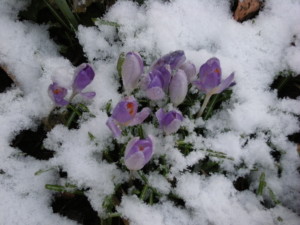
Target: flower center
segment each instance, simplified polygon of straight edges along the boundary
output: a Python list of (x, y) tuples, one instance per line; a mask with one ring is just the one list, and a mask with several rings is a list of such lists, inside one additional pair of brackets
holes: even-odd
[(127, 103), (127, 108), (130, 115), (133, 116), (134, 114), (134, 104), (132, 102), (128, 102), (130, 103)]
[(214, 72), (218, 73), (219, 75), (220, 73), (220, 69), (216, 68)]
[(144, 146), (138, 146), (139, 150), (139, 151), (143, 151), (144, 150)]
[(57, 88), (53, 90), (53, 93), (55, 94), (59, 94), (63, 91), (59, 88)]

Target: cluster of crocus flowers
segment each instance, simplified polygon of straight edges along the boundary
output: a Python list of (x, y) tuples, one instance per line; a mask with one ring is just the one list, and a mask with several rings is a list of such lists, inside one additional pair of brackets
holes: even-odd
[(176, 106), (182, 103), (187, 95), (189, 81), (190, 82), (196, 74), (196, 70), (195, 65), (188, 61), (186, 63), (186, 58), (184, 52), (180, 50), (165, 55), (159, 59), (151, 66), (151, 70), (148, 74), (144, 79), (143, 85), (143, 89), (144, 89), (148, 98), (152, 100), (161, 100), (168, 94), (172, 103)]
[(51, 99), (52, 99), (56, 106), (60, 106), (61, 107), (69, 104), (70, 101), (78, 94), (88, 99), (94, 98), (93, 97), (97, 94), (94, 92), (82, 92), (92, 81), (93, 80), (95, 75), (94, 71), (90, 65), (84, 63), (77, 67), (75, 71), (73, 83), (72, 88), (72, 94), (68, 100), (65, 99), (67, 95), (68, 91), (67, 88), (60, 86), (57, 82), (53, 82), (49, 87), (48, 89), (48, 93)]
[(140, 124), (148, 117), (151, 111), (148, 107), (143, 108), (140, 112), (137, 112), (138, 108), (138, 103), (134, 97), (130, 96), (123, 99), (117, 104), (113, 110), (111, 117), (109, 117), (106, 123), (106, 124), (112, 132), (115, 138), (116, 137), (120, 137), (121, 135), (121, 127), (126, 126), (132, 126)]
[[(204, 92), (206, 96), (198, 115), (201, 116), (211, 96), (220, 93), (234, 84), (234, 75), (233, 73), (223, 81), (221, 79), (221, 69), (219, 60), (216, 58), (209, 59), (206, 63), (201, 66), (198, 75), (195, 65), (187, 60), (183, 51), (179, 50), (165, 55), (154, 62), (150, 68), (149, 72), (144, 75), (144, 65), (141, 56), (136, 52), (130, 52), (126, 54), (121, 68), (121, 72), (123, 87), (126, 95), (130, 95), (135, 89), (140, 87), (148, 98), (153, 101), (163, 100), (167, 95), (170, 101), (175, 107), (181, 104), (185, 100), (188, 90), (188, 85), (193, 84), (202, 92)], [(122, 98), (122, 100), (114, 107), (111, 117), (108, 118), (106, 124), (116, 138), (120, 137), (122, 132), (122, 127), (138, 125), (144, 122), (151, 112), (150, 108), (145, 107), (138, 113), (138, 101), (132, 96)], [(139, 137), (135, 137), (128, 142), (125, 152), (125, 165), (130, 170), (137, 170), (142, 169), (151, 158), (153, 153), (153, 138), (140, 139)], [(158, 121), (160, 129), (167, 135), (176, 133), (179, 129), (184, 118), (181, 112), (175, 108), (166, 112), (162, 107), (156, 111), (155, 115)]]
[(140, 139), (139, 137), (135, 137), (129, 141), (126, 147), (125, 152), (125, 163), (126, 167), (130, 170), (139, 170), (143, 168), (150, 160), (153, 154), (153, 139), (151, 136), (147, 136), (149, 137), (145, 139)]
[(226, 79), (222, 80), (221, 79), (222, 73), (219, 59), (215, 58), (211, 58), (205, 63), (200, 67), (198, 78), (193, 83), (198, 89), (206, 94), (204, 101), (198, 114), (198, 117), (201, 117), (212, 95), (217, 94), (222, 92), (229, 87), (235, 84), (234, 79), (234, 73), (231, 73)]

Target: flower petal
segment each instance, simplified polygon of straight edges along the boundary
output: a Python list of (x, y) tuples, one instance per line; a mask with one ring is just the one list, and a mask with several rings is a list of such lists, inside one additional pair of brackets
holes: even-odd
[(197, 74), (196, 68), (194, 64), (188, 61), (181, 65), (182, 66), (178, 69), (182, 69), (185, 73), (187, 77), (188, 82), (191, 82), (195, 80), (196, 78), (196, 72)]
[(121, 71), (122, 77), (123, 85), (126, 92), (129, 93), (134, 89), (137, 87), (139, 79), (143, 72), (144, 68), (143, 62), (141, 56), (136, 52), (128, 52), (126, 55), (125, 60), (122, 66), (122, 73)]
[(188, 83), (186, 75), (184, 71), (179, 69), (178, 69), (176, 73), (172, 78), (169, 88), (169, 93), (171, 102), (176, 106), (182, 103), (184, 100), (187, 94), (188, 88)]
[(91, 99), (95, 97), (96, 95), (96, 93), (94, 92), (86, 92), (84, 93), (80, 92), (80, 95), (88, 99)]
[(115, 138), (117, 138), (121, 136), (121, 131), (119, 127), (111, 117), (109, 117), (106, 123), (106, 124), (108, 127), (112, 132)]
[(127, 123), (128, 126), (132, 126), (140, 124), (150, 115), (151, 111), (151, 109), (147, 107), (144, 108), (140, 111), (142, 112), (137, 113), (133, 119)]
[(232, 73), (225, 79), (224, 79), (218, 87), (216, 92), (214, 93), (220, 93), (229, 87), (232, 86), (233, 82), (234, 84), (234, 73)]
[(117, 104), (114, 109), (112, 113), (112, 118), (119, 122), (120, 123), (126, 123), (133, 119), (135, 116), (137, 112), (138, 104), (134, 97), (132, 96), (128, 97), (126, 97)]
[(55, 81), (53, 84), (49, 85), (48, 92), (49, 96), (52, 100), (57, 106), (64, 106), (70, 103), (64, 99), (67, 94), (67, 89), (58, 85)]
[(139, 151), (140, 152), (137, 152), (129, 157), (130, 158), (125, 159), (125, 163), (126, 167), (130, 170), (139, 170), (143, 168), (145, 164), (145, 157), (143, 153)]
[(136, 152), (132, 150), (133, 147), (140, 138), (139, 137), (135, 137), (131, 139), (128, 143), (126, 147), (125, 151), (124, 155), (125, 153), (125, 159), (131, 156), (132, 153), (134, 153)]
[(149, 99), (154, 100), (154, 101), (163, 99), (165, 95), (165, 93), (161, 87), (154, 87), (146, 90), (146, 94)]
[(90, 65), (84, 63), (77, 67), (76, 71), (75, 72), (75, 77), (73, 83), (73, 88), (74, 92), (79, 92), (85, 88), (85, 87), (91, 83), (94, 78), (95, 74), (94, 71)]
[(153, 64), (152, 69), (156, 69), (166, 65), (170, 65), (171, 69), (177, 69), (183, 64), (186, 59), (184, 52), (185, 51), (179, 50), (172, 52), (167, 54), (160, 58)]

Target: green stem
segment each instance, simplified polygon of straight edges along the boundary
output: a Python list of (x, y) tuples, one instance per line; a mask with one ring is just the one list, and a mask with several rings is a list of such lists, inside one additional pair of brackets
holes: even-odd
[(262, 195), (263, 193), (263, 191), (266, 186), (265, 178), (265, 174), (266, 173), (262, 172), (260, 177), (259, 180), (259, 184), (257, 192), (257, 195)]
[(140, 171), (138, 171), (139, 176), (141, 177), (145, 184), (148, 184), (148, 180), (144, 174)]
[(216, 103), (218, 98), (219, 98), (219, 95), (215, 95), (212, 99), (211, 103), (207, 110), (206, 115), (205, 113), (204, 120), (205, 120), (211, 115), (213, 108)]
[(152, 190), (150, 196), (149, 200), (149, 204), (152, 205), (153, 205), (153, 192)]
[(210, 94), (206, 94), (204, 101), (201, 107), (199, 112), (198, 113), (197, 118), (201, 117), (210, 99), (212, 95)]
[(141, 193), (140, 198), (142, 200), (144, 200), (146, 194), (148, 190), (148, 185), (146, 184), (143, 189)]

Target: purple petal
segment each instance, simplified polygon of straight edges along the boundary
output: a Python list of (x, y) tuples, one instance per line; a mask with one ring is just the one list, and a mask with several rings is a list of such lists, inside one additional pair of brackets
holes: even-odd
[(179, 69), (173, 77), (170, 83), (169, 90), (170, 99), (172, 103), (176, 106), (182, 103), (184, 100), (187, 94), (188, 87), (188, 83), (186, 75), (183, 70), (181, 70)]
[(194, 82), (193, 80), (193, 83), (198, 89), (207, 94), (208, 92), (206, 89), (205, 85), (199, 80), (195, 80)]
[(141, 152), (136, 152), (136, 153), (130, 156), (129, 158), (125, 159), (125, 163), (126, 167), (130, 170), (139, 170), (143, 168), (145, 164), (145, 157), (143, 153)]
[(145, 164), (148, 163), (152, 156), (153, 152), (153, 143), (151, 138), (149, 137), (146, 139), (141, 139), (141, 140), (137, 137), (135, 137), (127, 144), (125, 152), (125, 164), (128, 169), (133, 170), (138, 170), (144, 167)]
[(175, 51), (165, 55), (159, 59), (153, 64), (152, 69), (156, 69), (166, 65), (170, 65), (170, 66), (172, 70), (177, 69), (183, 64), (186, 59), (184, 52), (185, 51), (180, 50), (176, 50), (178, 51)]
[(156, 116), (159, 122), (160, 126), (166, 134), (169, 134), (177, 132), (177, 131), (180, 127), (182, 120), (183, 122), (183, 117), (180, 111), (177, 111), (173, 110), (167, 113), (166, 113), (161, 109), (160, 109), (156, 112)]
[(112, 118), (116, 120), (120, 123), (126, 123), (133, 119), (135, 116), (137, 112), (138, 104), (134, 97), (130, 96), (131, 97), (125, 97), (124, 100), (121, 101), (117, 104), (112, 113)]
[(169, 85), (170, 83), (171, 77), (170, 66), (164, 66), (166, 67), (162, 67), (158, 69), (160, 72), (159, 76), (162, 81), (162, 87), (165, 92), (169, 91), (168, 90)]
[(173, 121), (172, 119), (172, 122), (165, 126), (163, 126), (163, 128), (164, 132), (168, 135), (174, 133), (176, 133), (177, 132), (181, 125), (182, 121), (178, 119), (174, 119)]
[(133, 149), (133, 148), (138, 140), (140, 139), (139, 137), (135, 137), (131, 139), (128, 143), (125, 150), (125, 158), (128, 157), (129, 157), (139, 149)]
[(119, 127), (111, 117), (107, 120), (106, 124), (108, 127), (112, 132), (115, 138), (117, 138), (121, 136), (121, 131)]
[(155, 114), (157, 118), (160, 125), (161, 125), (162, 122), (165, 117), (166, 114), (164, 110), (160, 108), (161, 109), (157, 110), (157, 112)]
[(84, 93), (80, 92), (80, 96), (81, 95), (86, 98), (89, 99), (91, 99), (95, 97), (96, 95), (96, 93), (94, 92), (86, 92)]
[(160, 71), (156, 70), (153, 71), (149, 73), (150, 81), (150, 82), (147, 88), (158, 87), (163, 88), (163, 84), (164, 82)]
[(146, 90), (146, 94), (148, 98), (155, 101), (163, 99), (165, 95), (165, 93), (161, 87), (154, 87)]
[(64, 106), (70, 103), (64, 99), (67, 94), (67, 89), (58, 85), (55, 81), (54, 83), (49, 86), (48, 91), (49, 96), (57, 106)]
[(144, 108), (140, 111), (142, 112), (137, 113), (135, 117), (128, 123), (127, 124), (128, 126), (132, 126), (140, 124), (150, 115), (151, 111), (151, 109), (147, 107), (145, 108)]
[(234, 81), (234, 73), (231, 73), (226, 79), (222, 81), (220, 85), (218, 87), (216, 92), (214, 93), (220, 93), (226, 89), (234, 84), (235, 84)]
[(216, 78), (215, 76), (217, 85), (216, 86), (220, 84), (221, 80), (221, 75), (222, 73), (220, 65), (219, 59), (215, 58), (210, 58), (212, 59), (207, 60), (207, 62), (200, 67), (199, 74), (199, 79), (203, 81), (203, 83), (206, 83), (206, 79), (208, 79), (212, 73), (215, 73), (217, 75)]
[(75, 78), (73, 82), (73, 88), (74, 92), (79, 92), (85, 88), (85, 87), (91, 83), (94, 78), (95, 74), (94, 71), (90, 65), (85, 63), (78, 66), (78, 67), (75, 72)]
[(182, 66), (178, 69), (182, 69), (185, 73), (189, 82), (191, 82), (195, 80), (196, 78), (196, 72), (197, 74), (196, 68), (194, 64), (188, 61), (181, 65)]
[(138, 53), (134, 52), (130, 52), (126, 54), (125, 60), (122, 66), (122, 73), (121, 71), (123, 84), (125, 91), (127, 91), (129, 93), (137, 87), (139, 79), (143, 72), (144, 68), (143, 62), (141, 57)]

